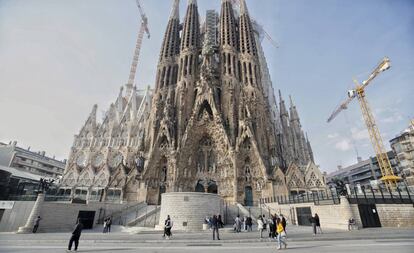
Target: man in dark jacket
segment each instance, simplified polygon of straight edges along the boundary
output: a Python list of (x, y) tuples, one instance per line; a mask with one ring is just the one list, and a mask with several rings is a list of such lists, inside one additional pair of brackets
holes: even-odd
[(34, 223), (33, 231), (31, 232), (36, 233), (39, 226), (39, 225), (41, 218), (39, 215), (35, 220)]
[(76, 225), (74, 231), (73, 229), (72, 235), (70, 239), (68, 247), (68, 251), (71, 251), (72, 245), (74, 241), (75, 244), (75, 249), (74, 249), (76, 252), (79, 244), (79, 241), (83, 227), (82, 222), (81, 224), (81, 219), (79, 218)]
[(212, 223), (213, 235), (213, 240), (215, 240), (215, 236), (217, 233), (217, 240), (220, 240), (219, 235), (219, 229), (220, 223), (218, 218), (217, 215), (214, 215), (212, 219)]

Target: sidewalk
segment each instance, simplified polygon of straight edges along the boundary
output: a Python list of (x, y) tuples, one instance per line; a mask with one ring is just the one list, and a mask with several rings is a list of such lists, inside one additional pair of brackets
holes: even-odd
[[(82, 233), (81, 240), (84, 243), (97, 243), (101, 244), (110, 243), (146, 244), (144, 243), (157, 244), (172, 244), (176, 243), (191, 244), (195, 244), (199, 243), (206, 244), (213, 244), (219, 241), (212, 241), (212, 231), (207, 231), (193, 232), (173, 231), (173, 236), (170, 241), (162, 238), (162, 231), (146, 230), (134, 228), (125, 228), (118, 226), (114, 226), (113, 232), (109, 234), (105, 234), (92, 230), (90, 231), (86, 230)], [(363, 240), (372, 239), (376, 240), (399, 239), (414, 239), (414, 229), (378, 228), (374, 228), (349, 231), (326, 229), (323, 234), (313, 235), (311, 227), (303, 227), (293, 226), (287, 228), (288, 236), (288, 241), (296, 242), (305, 241), (325, 241), (348, 240)], [(11, 244), (16, 244), (25, 245), (42, 242), (43, 243), (57, 244), (66, 243), (70, 236), (70, 233), (50, 233), (28, 234), (0, 233), (0, 245)], [(229, 228), (220, 230), (221, 244), (230, 243), (240, 243), (269, 242), (274, 241), (267, 238), (267, 233), (263, 233), (263, 239), (258, 239), (259, 231), (235, 233)]]

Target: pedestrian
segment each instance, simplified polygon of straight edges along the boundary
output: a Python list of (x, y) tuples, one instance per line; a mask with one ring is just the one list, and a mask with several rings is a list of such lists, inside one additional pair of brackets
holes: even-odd
[(245, 215), (242, 220), (242, 227), (245, 232), (247, 229), (246, 221), (247, 217)]
[(315, 230), (317, 234), (318, 231), (318, 229), (321, 235), (323, 233), (321, 229), (320, 220), (320, 219), (317, 213), (315, 213), (315, 218), (314, 216), (315, 220)]
[(283, 226), (280, 218), (277, 218), (276, 222), (277, 232), (278, 236), (277, 234), (278, 248), (276, 249), (281, 249), (283, 244), (285, 249), (287, 248), (287, 244), (285, 240), (286, 236), (286, 234), (283, 228)]
[(219, 235), (219, 229), (220, 223), (217, 215), (213, 215), (212, 220), (213, 237), (213, 241), (217, 235), (217, 240), (220, 240)]
[(173, 224), (173, 223), (169, 215), (167, 215), (167, 219), (165, 221), (165, 226), (164, 224), (165, 231), (164, 231), (166, 236), (168, 237), (165, 239), (170, 239), (172, 235), (171, 231)]
[(74, 251), (77, 251), (79, 243), (79, 241), (83, 227), (80, 217), (77, 221), (77, 223), (74, 230), (73, 229), (72, 235), (69, 241), (68, 250), (68, 251), (72, 251), (71, 250), (73, 242), (75, 243), (75, 247)]
[(258, 226), (258, 230), (260, 234), (260, 238), (262, 238), (262, 234), (264, 229), (264, 226), (263, 217), (260, 215), (257, 220)]
[(41, 217), (39, 216), (34, 220), (34, 224), (33, 231), (31, 232), (36, 233), (40, 223)]
[(263, 229), (266, 230), (267, 228), (267, 221), (265, 216), (263, 213), (262, 217), (263, 225)]
[(287, 236), (286, 227), (287, 223), (285, 218), (282, 214), (280, 215), (282, 224), (284, 231), (286, 234)]
[(316, 221), (315, 217), (311, 216), (309, 219), (310, 224), (311, 223), (313, 230), (313, 234), (316, 235)]
[(246, 223), (247, 227), (247, 231), (252, 231), (252, 218), (249, 216), (248, 215)]
[(219, 214), (217, 218), (218, 218), (219, 226), (219, 228), (223, 228), (224, 227), (224, 223), (220, 214)]
[(275, 229), (273, 221), (273, 215), (271, 215), (267, 220), (267, 226), (268, 224), (267, 228), (268, 236), (270, 240), (273, 238), (274, 238), (274, 233)]
[(239, 215), (238, 214), (235, 220), (236, 231), (237, 233), (241, 232), (241, 228), (242, 222)]
[(111, 223), (112, 225), (111, 217), (108, 217), (107, 222), (107, 232), (110, 233), (111, 231)]
[(104, 219), (103, 228), (103, 233), (106, 233), (107, 231), (107, 218)]

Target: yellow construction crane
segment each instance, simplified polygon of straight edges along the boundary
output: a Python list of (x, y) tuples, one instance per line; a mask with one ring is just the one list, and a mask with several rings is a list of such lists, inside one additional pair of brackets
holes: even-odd
[(147, 17), (144, 12), (142, 5), (139, 0), (135, 0), (140, 13), (141, 18), (141, 22), (136, 43), (136, 47), (135, 47), (133, 59), (131, 65), (130, 72), (127, 85), (128, 86), (132, 87), (135, 79), (136, 71), (138, 63), (143, 37), (145, 33), (147, 34), (148, 38), (150, 38), (150, 34), (148, 26), (148, 21)]
[(389, 190), (395, 188), (397, 182), (401, 177), (395, 176), (392, 168), (378, 128), (375, 122), (375, 120), (371, 111), (368, 104), (365, 93), (365, 89), (378, 74), (390, 68), (390, 62), (389, 58), (385, 57), (380, 63), (373, 71), (366, 81), (360, 83), (354, 79), (355, 86), (356, 85), (355, 89), (348, 91), (348, 99), (341, 103), (328, 119), (327, 122), (331, 122), (341, 111), (347, 109), (349, 103), (357, 96), (359, 102), (365, 123), (369, 133), (370, 139), (374, 148), (378, 162), (382, 175), (381, 181), (383, 181)]

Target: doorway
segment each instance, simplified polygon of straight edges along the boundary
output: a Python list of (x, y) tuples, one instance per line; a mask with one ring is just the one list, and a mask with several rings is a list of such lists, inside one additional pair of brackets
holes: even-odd
[(296, 209), (298, 225), (310, 226), (311, 225), (310, 220), (311, 216), (312, 218), (311, 208), (309, 207), (297, 207)]
[(361, 220), (363, 228), (374, 227), (381, 227), (381, 225), (378, 213), (375, 204), (358, 204), (358, 207)]
[(252, 187), (250, 186), (246, 186), (245, 189), (245, 200), (244, 202), (245, 206), (253, 206), (253, 194)]
[(91, 229), (93, 228), (93, 224), (95, 215), (95, 211), (79, 211), (77, 219), (78, 218), (79, 220), (80, 218), (84, 229)]
[(210, 181), (212, 182), (209, 182), (207, 190), (208, 194), (209, 193), (217, 194), (218, 193), (218, 189), (217, 185), (214, 181)]
[(160, 186), (159, 189), (158, 204), (159, 205), (161, 205), (161, 195), (166, 192), (166, 187), (164, 186)]

